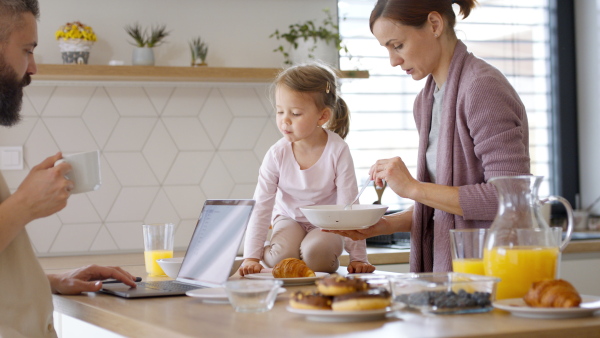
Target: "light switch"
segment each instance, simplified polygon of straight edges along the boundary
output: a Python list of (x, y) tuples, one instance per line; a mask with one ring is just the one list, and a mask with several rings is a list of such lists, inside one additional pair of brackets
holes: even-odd
[(23, 170), (23, 146), (15, 146), (13, 147), (0, 147), (0, 170)]

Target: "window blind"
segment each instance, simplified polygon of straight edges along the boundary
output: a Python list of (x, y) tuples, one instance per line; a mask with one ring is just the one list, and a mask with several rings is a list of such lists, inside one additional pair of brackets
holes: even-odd
[[(355, 163), (359, 185), (366, 179), (369, 168), (378, 159), (400, 156), (412, 174), (416, 177), (418, 138), (412, 113), (414, 99), (425, 84), (425, 80), (415, 81), (398, 67), (390, 67), (387, 50), (379, 45), (369, 30), (369, 17), (375, 0), (339, 0), (338, 7), (340, 32), (344, 43), (348, 48), (348, 53), (340, 55), (340, 67), (345, 70), (356, 69), (369, 70), (371, 78), (364, 80), (348, 80), (343, 83), (341, 92), (351, 111), (351, 130), (347, 138)], [(552, 167), (550, 131), (551, 131), (550, 100), (553, 91), (550, 84), (549, 7), (548, 0), (515, 1), (511, 0), (479, 0), (479, 4), (464, 22), (458, 14), (455, 32), (472, 53), (498, 68), (515, 88), (524, 104), (527, 112), (530, 131), (531, 172), (535, 175), (540, 175), (545, 177), (539, 193), (541, 197), (551, 193)], [(391, 210), (405, 208), (414, 202), (401, 198), (391, 191), (384, 191), (382, 203), (390, 206)], [(374, 189), (366, 189), (361, 198), (361, 203), (370, 203), (378, 199)], [(459, 6), (454, 5), (456, 14)]]

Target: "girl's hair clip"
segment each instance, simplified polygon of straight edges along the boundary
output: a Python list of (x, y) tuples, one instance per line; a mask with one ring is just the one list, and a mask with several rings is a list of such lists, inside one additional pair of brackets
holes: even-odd
[(326, 89), (326, 93), (330, 93), (330, 84), (327, 80)]

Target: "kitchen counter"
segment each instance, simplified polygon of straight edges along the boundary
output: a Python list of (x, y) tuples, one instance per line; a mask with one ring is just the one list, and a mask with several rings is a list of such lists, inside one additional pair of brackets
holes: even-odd
[[(596, 337), (600, 329), (600, 316), (586, 318), (553, 320), (518, 318), (498, 309), (484, 314), (459, 315), (422, 315), (416, 312), (400, 311), (395, 317), (376, 321), (341, 323), (325, 323), (308, 321), (303, 317), (286, 311), (287, 295), (294, 291), (312, 286), (287, 287), (286, 292), (271, 311), (261, 314), (250, 314), (236, 313), (230, 305), (206, 304), (190, 297), (171, 297), (129, 300), (102, 294), (93, 293), (75, 296), (54, 295), (55, 311), (125, 336), (168, 337), (212, 336), (227, 337), (245, 336), (262, 338), (275, 336), (298, 337), (311, 337), (334, 336), (357, 337), (387, 336), (402, 337)], [(119, 265), (136, 275), (145, 276), (142, 253), (128, 254), (39, 258), (43, 267), (48, 273), (64, 271), (94, 262), (103, 265)], [(369, 249), (369, 260), (376, 264), (384, 261), (399, 265), (409, 253), (391, 249)], [(578, 241), (568, 246), (578, 252), (589, 252), (600, 251), (600, 241)]]
[[(88, 255), (70, 256), (42, 257), (38, 258), (45, 269), (70, 269), (79, 267), (93, 262), (97, 264), (108, 265), (122, 265), (126, 266), (139, 264), (140, 256), (143, 260), (143, 254), (139, 253), (128, 253), (124, 254), (110, 254)], [(376, 265), (403, 264), (409, 264), (410, 249), (399, 249), (375, 247), (367, 247), (369, 263)], [(576, 241), (571, 241), (563, 253), (568, 254), (573, 254), (600, 253), (600, 240), (578, 240)], [(340, 262), (341, 266), (347, 266), (349, 261), (349, 255), (345, 251), (340, 257)], [(174, 256), (183, 256), (185, 252), (176, 252)]]
[(517, 318), (504, 311), (496, 310), (487, 313), (466, 315), (424, 315), (414, 312), (401, 311), (393, 318), (365, 322), (327, 323), (307, 321), (304, 317), (288, 312), (285, 308), (287, 304), (287, 294), (296, 290), (310, 287), (287, 287), (286, 295), (280, 297), (271, 311), (259, 314), (236, 313), (229, 304), (206, 304), (190, 297), (169, 297), (129, 300), (102, 294), (92, 294), (76, 296), (54, 296), (54, 303), (57, 311), (128, 337), (262, 337), (314, 337), (333, 336), (356, 337), (534, 337), (596, 337), (600, 329), (600, 316), (586, 318), (553, 320)]

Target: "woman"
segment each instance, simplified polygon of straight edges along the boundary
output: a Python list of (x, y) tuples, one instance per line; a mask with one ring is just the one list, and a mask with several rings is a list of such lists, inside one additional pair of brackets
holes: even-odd
[(376, 184), (382, 186), (383, 179), (398, 196), (414, 200), (415, 204), (403, 212), (385, 216), (373, 226), (364, 230), (335, 232), (356, 240), (374, 236), (402, 231), (411, 231), (411, 245), (410, 266), (412, 272), (451, 271), (451, 263), (449, 230), (456, 228), (488, 228), (496, 214), (498, 202), (495, 188), (486, 182), (492, 177), (499, 176), (530, 174), (530, 166), (527, 119), (525, 109), (518, 95), (502, 74), (495, 68), (467, 51), (466, 45), (457, 39), (454, 29), (456, 19), (452, 7), (453, 2), (458, 5), (464, 19), (476, 4), (475, 0), (378, 0), (371, 14), (370, 29), (381, 45), (387, 49), (392, 67), (399, 66), (415, 80), (427, 79), (424, 87), (415, 100), (413, 113), (419, 134), (419, 146), (416, 179), (412, 177), (402, 159), (398, 157), (376, 161), (369, 173)]

